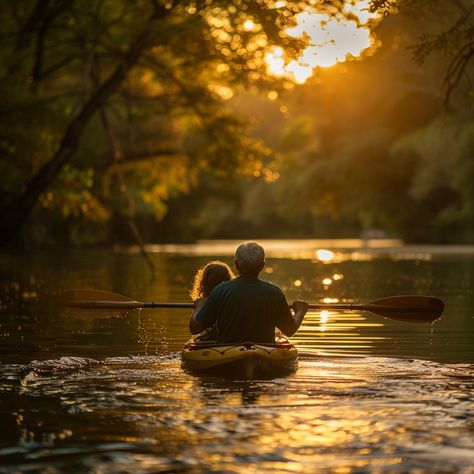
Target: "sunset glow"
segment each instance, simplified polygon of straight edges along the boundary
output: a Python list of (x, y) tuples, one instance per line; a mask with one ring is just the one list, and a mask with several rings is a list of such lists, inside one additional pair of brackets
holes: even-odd
[(312, 75), (314, 67), (330, 67), (351, 57), (357, 57), (373, 45), (374, 40), (368, 23), (379, 18), (377, 14), (368, 11), (369, 0), (347, 1), (343, 8), (343, 12), (332, 15), (311, 10), (301, 13), (296, 16), (297, 25), (286, 30), (287, 34), (295, 38), (308, 38), (308, 45), (297, 59), (285, 61), (284, 52), (281, 48), (273, 48), (265, 57), (269, 72), (277, 76), (288, 76), (298, 83), (303, 83)]

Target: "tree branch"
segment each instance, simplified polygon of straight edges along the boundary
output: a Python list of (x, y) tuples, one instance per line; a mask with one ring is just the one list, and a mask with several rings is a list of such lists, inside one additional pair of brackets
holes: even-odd
[(74, 155), (77, 149), (84, 130), (94, 115), (118, 88), (130, 70), (137, 62), (142, 54), (150, 45), (152, 26), (157, 20), (170, 13), (170, 9), (161, 14), (153, 13), (145, 24), (147, 26), (141, 34), (135, 41), (111, 74), (83, 106), (67, 127), (58, 149), (51, 159), (40, 168), (38, 172), (34, 175), (20, 196), (12, 203), (7, 203), (3, 211), (3, 231), (0, 236), (0, 245), (7, 243), (19, 229), (26, 220), (44, 189), (54, 180), (65, 164), (69, 162)]
[(453, 59), (447, 71), (444, 81), (444, 86), (446, 87), (444, 104), (446, 109), (449, 109), (450, 100), (453, 92), (459, 83), (466, 70), (467, 66), (472, 58), (474, 57), (474, 42), (470, 42), (472, 43), (464, 46)]

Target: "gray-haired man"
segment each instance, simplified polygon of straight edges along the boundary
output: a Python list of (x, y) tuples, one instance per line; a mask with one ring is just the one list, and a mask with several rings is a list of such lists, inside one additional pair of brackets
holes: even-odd
[(300, 327), (308, 308), (308, 304), (303, 301), (296, 301), (292, 303), (293, 315), (281, 289), (274, 285), (259, 279), (259, 275), (265, 265), (265, 253), (263, 247), (254, 242), (248, 242), (238, 246), (235, 253), (235, 266), (239, 276), (232, 280), (221, 283), (214, 288), (202, 307), (197, 306), (190, 319), (190, 330), (192, 334), (197, 334), (216, 323), (218, 333), (216, 343), (252, 342), (261, 343), (275, 343), (275, 328), (279, 329), (288, 336), (293, 335)]

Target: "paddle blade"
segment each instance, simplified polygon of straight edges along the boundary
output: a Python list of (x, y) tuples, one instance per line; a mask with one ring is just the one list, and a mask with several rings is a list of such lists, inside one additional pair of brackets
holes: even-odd
[(125, 296), (110, 292), (101, 290), (75, 289), (65, 291), (61, 296), (60, 300), (63, 312), (68, 316), (81, 319), (100, 318), (121, 317), (126, 315), (132, 310), (142, 307), (143, 303), (135, 301)]
[(61, 296), (61, 302), (63, 306), (80, 307), (93, 307), (91, 308), (104, 307), (112, 308), (119, 307), (141, 307), (142, 303), (136, 301), (122, 295), (102, 290), (76, 289), (72, 289), (64, 292)]
[(411, 295), (405, 296), (396, 296), (380, 299), (364, 306), (364, 309), (387, 318), (400, 321), (426, 323), (433, 322), (441, 317), (444, 307), (444, 302), (437, 298), (428, 296)]

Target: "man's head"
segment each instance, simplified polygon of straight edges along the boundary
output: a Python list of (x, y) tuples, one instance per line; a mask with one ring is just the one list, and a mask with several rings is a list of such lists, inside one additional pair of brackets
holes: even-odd
[(240, 276), (253, 276), (257, 277), (264, 267), (265, 265), (265, 253), (262, 246), (255, 242), (247, 242), (238, 246), (235, 252), (235, 266)]

